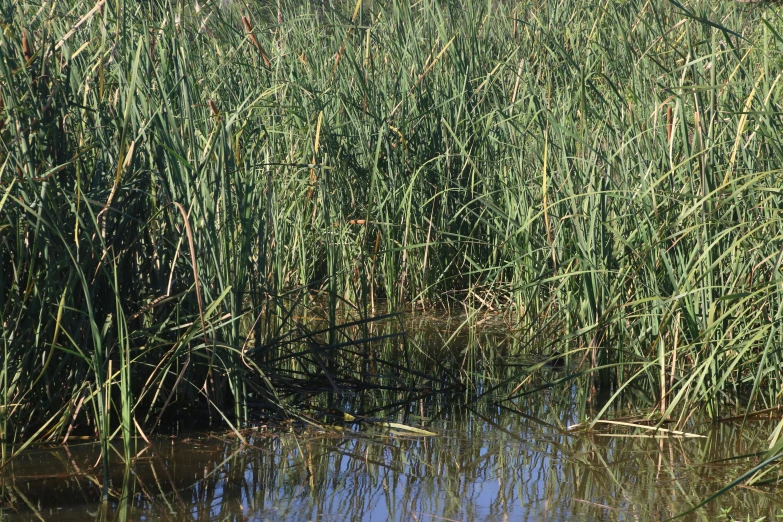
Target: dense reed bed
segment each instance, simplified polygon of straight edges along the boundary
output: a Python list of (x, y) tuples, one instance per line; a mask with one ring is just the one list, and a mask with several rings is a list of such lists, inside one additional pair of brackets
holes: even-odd
[[(288, 408), (281, 391), (335, 388), (367, 377), (368, 318), (381, 301), (392, 310), (439, 306), (503, 312), (540, 349), (555, 346), (581, 365), (576, 377), (592, 388), (637, 395), (663, 417), (683, 420), (701, 406), (714, 418), (773, 407), (780, 402), (783, 295), (781, 226), (783, 21), (775, 4), (571, 0), (525, 3), (374, 2), (369, 4), (231, 4), (159, 1), (45, 2), (0, 0), (3, 19), (0, 140), (0, 292), (3, 358), (0, 411), (4, 441), (65, 440), (74, 427), (125, 440), (150, 432), (179, 404), (200, 405), (232, 425), (246, 421), (251, 406)], [(321, 295), (328, 323), (347, 311), (359, 332), (331, 328), (314, 337), (303, 318), (313, 295)], [(288, 360), (286, 372), (266, 369)]]

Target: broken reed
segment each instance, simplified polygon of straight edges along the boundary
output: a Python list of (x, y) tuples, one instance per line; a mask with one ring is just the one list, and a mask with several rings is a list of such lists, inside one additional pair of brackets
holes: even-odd
[[(264, 359), (288, 356), (296, 379), (328, 378), (350, 366), (348, 356), (326, 360), (315, 351), (274, 344), (299, 327), (285, 292), (300, 288), (326, 297), (332, 322), (348, 301), (366, 315), (381, 297), (395, 310), (412, 305), (464, 306), (506, 312), (531, 336), (542, 323), (558, 326), (559, 336), (544, 341), (564, 347), (590, 370), (586, 384), (635, 393), (665, 417), (682, 418), (700, 404), (716, 419), (726, 408), (760, 409), (779, 402), (781, 387), (781, 151), (781, 8), (691, 0), (680, 5), (637, 1), (586, 4), (583, 0), (530, 4), (401, 2), (343, 5), (284, 4), (276, 11), (236, 4), (225, 8), (167, 1), (35, 4), (0, 0), (3, 17), (1, 97), (0, 292), (3, 352), (1, 417), (4, 441), (63, 440), (74, 426), (88, 426), (106, 441), (121, 434), (129, 453), (132, 437), (149, 435), (163, 416), (185, 402), (199, 404), (234, 426), (248, 418), (249, 401), (270, 407), (290, 381), (266, 373)], [(269, 349), (246, 355), (255, 344)]]

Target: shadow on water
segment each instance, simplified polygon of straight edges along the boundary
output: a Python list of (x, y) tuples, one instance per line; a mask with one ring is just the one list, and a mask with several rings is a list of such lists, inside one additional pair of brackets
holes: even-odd
[[(404, 349), (397, 338), (377, 347), (370, 358), (404, 360), (407, 368), (424, 375), (414, 386), (392, 371), (376, 376), (378, 386), (362, 393), (312, 393), (290, 398), (327, 427), (320, 429), (293, 424), (287, 434), (259, 423), (245, 430), (246, 445), (235, 437), (203, 433), (137, 440), (137, 456), (127, 468), (118, 456), (112, 461), (110, 501), (100, 503), (100, 447), (90, 442), (62, 447), (39, 447), (25, 452), (0, 472), (0, 521), (7, 522), (24, 520), (65, 521), (102, 520), (238, 521), (315, 520), (451, 520), (468, 521), (501, 520), (661, 520), (685, 511), (759, 461), (756, 457), (734, 458), (764, 450), (775, 421), (769, 418), (741, 424), (712, 424), (691, 420), (685, 429), (699, 438), (667, 436), (616, 425), (601, 425), (590, 431), (568, 431), (568, 427), (582, 422), (600, 400), (581, 393), (585, 388), (569, 377), (577, 364), (569, 359), (556, 365), (520, 339), (494, 330), (456, 332), (448, 322), (415, 329)], [(783, 492), (777, 489), (736, 488), (683, 520), (717, 520), (725, 508), (738, 518), (766, 516), (769, 521), (783, 514)], [(611, 416), (633, 418), (633, 403), (627, 402)], [(460, 381), (462, 386), (437, 386)]]

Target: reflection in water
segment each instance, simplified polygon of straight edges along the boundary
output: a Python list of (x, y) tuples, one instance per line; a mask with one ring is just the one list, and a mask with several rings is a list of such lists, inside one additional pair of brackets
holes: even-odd
[[(114, 464), (112, 498), (104, 508), (99, 502), (100, 478), (96, 473), (97, 445), (91, 444), (62, 448), (33, 450), (8, 465), (2, 479), (3, 520), (181, 520), (571, 520), (662, 520), (691, 506), (747, 467), (750, 460), (720, 461), (729, 455), (761, 448), (772, 423), (760, 423), (745, 427), (721, 425), (705, 430), (706, 439), (689, 439), (560, 435), (555, 431), (505, 411), (489, 417), (485, 414), (447, 415), (429, 427), (442, 434), (436, 437), (412, 437), (369, 426), (345, 436), (328, 433), (249, 437), (247, 447), (231, 439), (208, 437), (196, 439), (159, 439), (144, 447), (130, 469)], [(736, 489), (687, 520), (711, 520), (720, 514), (720, 507), (732, 506), (734, 515), (769, 516), (783, 514), (783, 495), (773, 490)]]
[[(489, 335), (451, 338), (457, 349), (436, 356), (427, 348), (423, 359), (469, 375), (476, 385), (461, 392), (414, 399), (404, 391), (376, 391), (374, 396), (322, 396), (311, 407), (340, 408), (375, 419), (339, 425), (344, 431), (300, 431), (296, 434), (272, 435), (260, 428), (246, 432), (247, 446), (228, 436), (156, 437), (151, 444), (138, 440), (138, 454), (129, 468), (121, 464), (120, 451), (112, 461), (111, 494), (108, 504), (100, 504), (101, 466), (97, 466), (100, 447), (91, 443), (66, 447), (30, 449), (0, 471), (0, 522), (27, 520), (62, 521), (106, 520), (237, 521), (314, 520), (497, 521), (661, 520), (686, 510), (759, 461), (756, 457), (729, 459), (764, 449), (775, 420), (755, 421), (744, 425), (691, 423), (685, 428), (706, 438), (649, 437), (649, 433), (611, 425), (588, 433), (566, 433), (566, 428), (581, 421), (590, 405), (574, 381), (504, 401), (523, 379), (522, 364), (506, 364), (492, 358), (501, 353), (515, 353), (512, 340)], [(727, 506), (738, 519), (783, 516), (783, 491), (739, 487), (683, 520), (716, 520)], [(568, 374), (543, 367), (518, 390), (539, 388)], [(431, 330), (418, 340), (420, 347), (439, 346), (452, 335)], [(439, 433), (434, 437), (421, 436), (378, 421), (390, 420)], [(476, 399), (481, 392), (502, 385), (496, 392)], [(398, 403), (396, 410), (373, 405)], [(336, 423), (336, 418), (324, 415), (321, 420)], [(418, 370), (432, 372), (424, 361)], [(527, 366), (542, 359), (530, 358)]]

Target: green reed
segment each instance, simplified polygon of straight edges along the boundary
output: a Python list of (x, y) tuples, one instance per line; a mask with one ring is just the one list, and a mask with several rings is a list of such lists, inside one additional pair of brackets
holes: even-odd
[(362, 324), (377, 308), (439, 307), (502, 312), (531, 337), (538, 331), (555, 332), (538, 344), (556, 346), (580, 367), (586, 387), (640, 395), (659, 416), (684, 422), (692, 408), (704, 406), (713, 418), (776, 406), (781, 394), (781, 165), (782, 23), (777, 5), (695, 1), (662, 5), (648, 2), (462, 3), (281, 4), (150, 2), (2, 2), (0, 260), (3, 441), (66, 440), (75, 428), (99, 433), (104, 443), (120, 435), (130, 456), (136, 435), (146, 436), (182, 404), (199, 404), (236, 428), (248, 419), (251, 402), (287, 408), (280, 395), (293, 381), (268, 370), (267, 362), (289, 357), (297, 384), (312, 378), (334, 382), (351, 357), (337, 328), (314, 344), (301, 317), (314, 294), (323, 298), (331, 325), (348, 311)]

